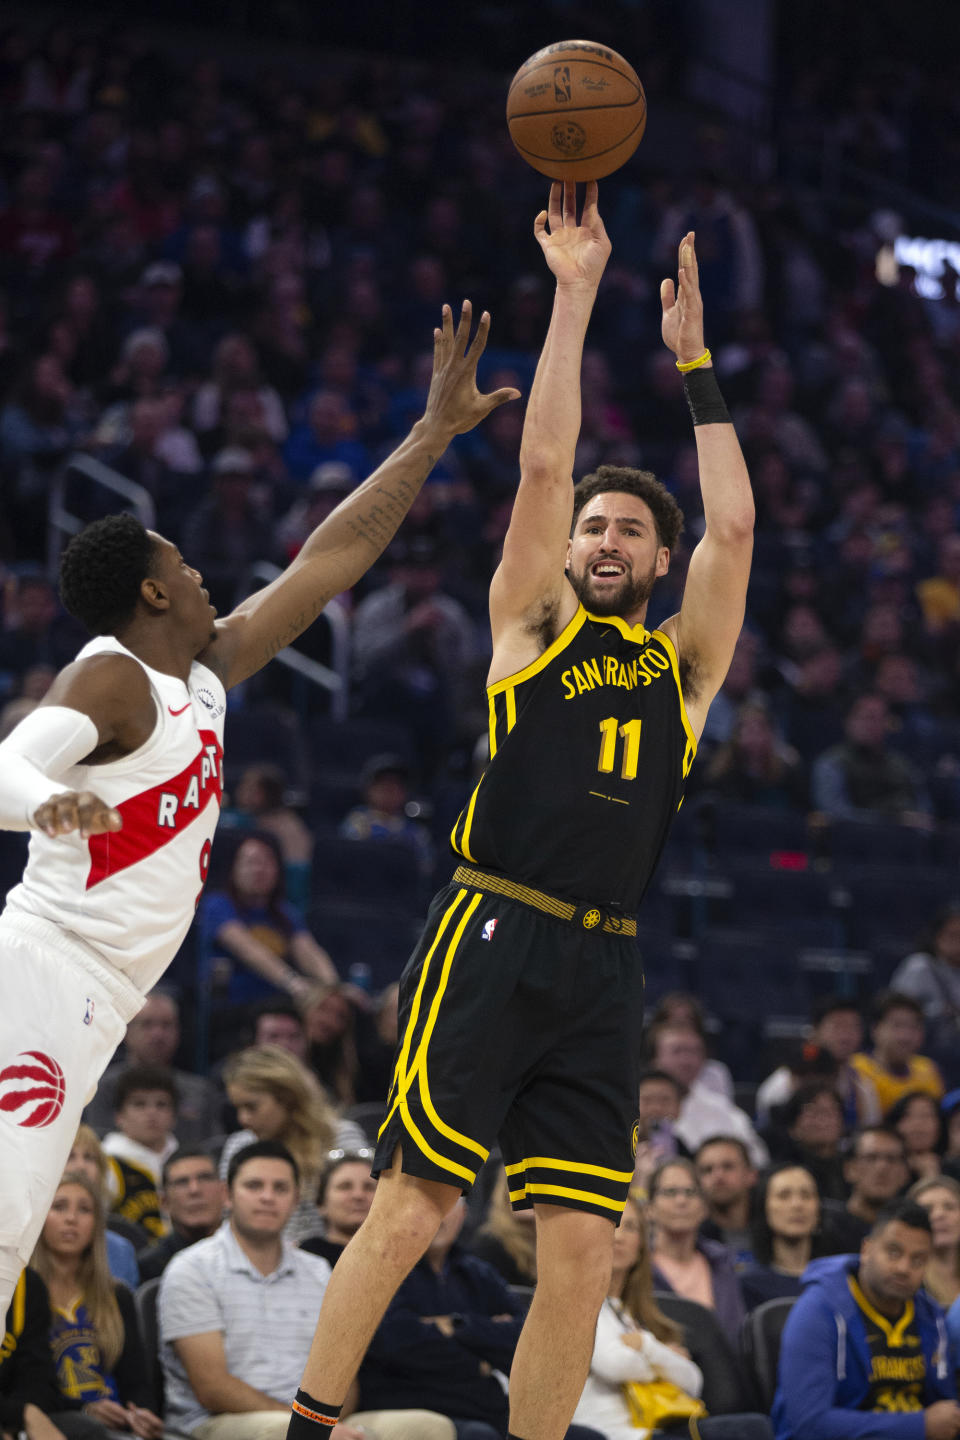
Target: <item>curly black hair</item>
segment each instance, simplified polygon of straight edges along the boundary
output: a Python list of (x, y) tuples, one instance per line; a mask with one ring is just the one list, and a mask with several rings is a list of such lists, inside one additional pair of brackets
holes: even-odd
[(598, 495), (614, 491), (633, 495), (644, 501), (651, 511), (655, 522), (659, 544), (673, 550), (684, 527), (684, 518), (682, 510), (665, 485), (650, 472), (630, 467), (603, 465), (581, 479), (574, 487), (574, 505), (571, 532), (584, 505)]
[(116, 514), (93, 522), (72, 538), (62, 554), (60, 565), (60, 596), (64, 607), (94, 635), (114, 634), (133, 618), (142, 581), (150, 572), (154, 559), (154, 545), (145, 527), (131, 514)]

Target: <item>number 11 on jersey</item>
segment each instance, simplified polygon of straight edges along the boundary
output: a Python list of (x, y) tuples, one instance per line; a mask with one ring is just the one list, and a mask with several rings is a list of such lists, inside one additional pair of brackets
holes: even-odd
[(634, 780), (637, 775), (642, 720), (637, 718), (621, 724), (616, 717), (609, 717), (599, 722), (601, 739), (598, 769), (601, 773), (612, 773), (615, 767), (618, 735), (624, 739), (622, 763), (620, 773), (624, 780)]

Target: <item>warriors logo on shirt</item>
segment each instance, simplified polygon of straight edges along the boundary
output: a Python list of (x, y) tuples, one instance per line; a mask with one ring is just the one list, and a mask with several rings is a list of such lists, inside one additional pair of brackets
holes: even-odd
[(63, 1107), (66, 1091), (64, 1073), (57, 1061), (45, 1053), (31, 1050), (22, 1052), (0, 1071), (0, 1112), (10, 1116), (18, 1126), (25, 1128), (44, 1128), (57, 1119)]

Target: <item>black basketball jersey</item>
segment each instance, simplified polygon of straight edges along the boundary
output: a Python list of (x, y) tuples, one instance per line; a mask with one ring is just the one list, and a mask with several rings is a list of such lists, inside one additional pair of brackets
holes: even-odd
[(454, 850), (465, 860), (535, 888), (574, 900), (618, 904), (628, 914), (636, 911), (658, 861), (697, 747), (681, 696), (677, 654), (665, 633), (628, 625), (622, 618), (589, 615), (581, 605), (562, 633), (538, 659), (517, 674), (488, 687), (491, 760), (450, 836)]

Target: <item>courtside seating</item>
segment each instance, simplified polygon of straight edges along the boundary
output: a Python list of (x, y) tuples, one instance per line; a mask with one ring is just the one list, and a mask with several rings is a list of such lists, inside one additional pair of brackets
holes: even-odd
[(776, 1390), (778, 1361), (783, 1329), (794, 1302), (792, 1298), (780, 1298), (763, 1303), (746, 1316), (741, 1332), (741, 1350), (748, 1374), (756, 1389), (758, 1408), (767, 1414), (771, 1410)]
[(751, 1405), (739, 1355), (721, 1327), (714, 1313), (698, 1303), (670, 1292), (656, 1291), (655, 1298), (663, 1313), (683, 1327), (686, 1347), (703, 1374), (702, 1398), (710, 1414), (732, 1414), (751, 1410)]

